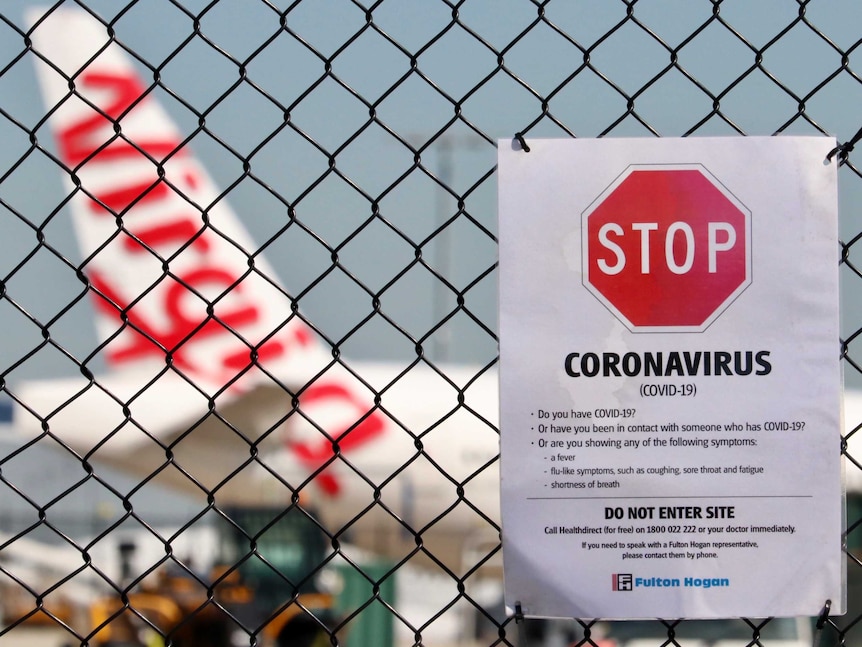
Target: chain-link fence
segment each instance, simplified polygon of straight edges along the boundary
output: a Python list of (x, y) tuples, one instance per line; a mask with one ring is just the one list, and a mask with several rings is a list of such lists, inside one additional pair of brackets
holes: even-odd
[[(819, 636), (813, 621), (658, 621), (615, 626), (600, 622), (516, 623), (502, 613), (497, 484), (496, 339), (496, 140), (511, 138), (831, 134), (839, 140), (843, 354), (848, 389), (861, 385), (858, 209), (862, 185), (852, 146), (862, 122), (862, 79), (855, 70), (862, 6), (852, 0), (377, 0), (78, 0), (40, 6), (28, 0), (0, 9), (0, 274), (2, 278), (0, 368), (8, 430), (0, 439), (0, 643), (94, 645), (607, 645), (638, 640), (657, 645), (730, 640), (741, 645), (786, 641), (862, 642), (862, 565), (855, 551), (862, 509), (854, 491), (848, 497), (849, 614), (828, 620)], [(848, 471), (862, 469), (850, 449)], [(849, 440), (860, 420), (848, 420)]]

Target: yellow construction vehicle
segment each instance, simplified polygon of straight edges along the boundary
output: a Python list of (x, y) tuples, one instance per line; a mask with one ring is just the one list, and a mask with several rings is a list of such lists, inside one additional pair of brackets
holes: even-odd
[[(331, 644), (330, 635), (336, 626), (332, 595), (321, 591), (318, 581), (326, 562), (327, 536), (302, 508), (243, 507), (221, 510), (217, 529), (220, 545), (218, 564), (204, 577), (175, 562), (128, 591), (102, 598), (90, 606), (90, 622), (94, 632), (90, 645), (104, 647), (232, 647), (238, 645), (254, 645), (262, 647), (317, 647)], [(132, 549), (127, 545), (123, 551), (128, 559)]]

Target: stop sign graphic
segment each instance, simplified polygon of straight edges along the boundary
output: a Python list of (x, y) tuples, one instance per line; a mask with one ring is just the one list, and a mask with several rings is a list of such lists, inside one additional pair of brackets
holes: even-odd
[(750, 211), (701, 165), (631, 166), (583, 212), (583, 284), (622, 322), (633, 331), (702, 331), (708, 327), (751, 282)]

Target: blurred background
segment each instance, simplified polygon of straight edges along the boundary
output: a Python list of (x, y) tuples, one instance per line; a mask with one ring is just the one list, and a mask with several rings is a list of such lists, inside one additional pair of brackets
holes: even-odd
[[(854, 0), (349, 0), (87, 0), (40, 3), (25, 0), (0, 7), (0, 387), (8, 389), (25, 380), (106, 371), (68, 209), (69, 177), (49, 128), (52, 106), (44, 104), (35, 73), (38, 57), (28, 37), (32, 24), (61, 6), (93, 14), (132, 58), (152, 97), (161, 103), (252, 236), (255, 254), (263, 254), (311, 326), (346, 359), (409, 363), (421, 357), (435, 365), (494, 365), (497, 355), (496, 148), (516, 137), (642, 137), (780, 135), (828, 135), (848, 144), (862, 127), (862, 78), (859, 71), (862, 5)], [(124, 499), (104, 484), (139, 484), (118, 472), (96, 482), (82, 474), (80, 459), (70, 452), (45, 451), (8, 435), (0, 443), (0, 532), (0, 560), (24, 539), (57, 547), (94, 548), (118, 554), (121, 539), (112, 525), (124, 516)], [(414, 574), (422, 593), (399, 589), (400, 600), (430, 607), (418, 622), (396, 612), (390, 639), (403, 644), (561, 644), (603, 640), (623, 644), (640, 638), (651, 644), (759, 640), (760, 624), (742, 623), (743, 631), (708, 639), (706, 629), (683, 641), (683, 626), (655, 623), (631, 636), (602, 625), (537, 623), (528, 630), (503, 617), (493, 584), (466, 599), (457, 577), (425, 580)], [(841, 249), (835, 251), (842, 279), (841, 340), (835, 340), (848, 390), (862, 387), (860, 255), (862, 179), (851, 145), (838, 154)], [(135, 493), (136, 526), (171, 527), (199, 513), (201, 502), (152, 486)], [(861, 600), (850, 600), (852, 613), (826, 624), (828, 640), (862, 645)], [(805, 642), (812, 636), (807, 618), (784, 638), (774, 622), (774, 640)], [(848, 506), (850, 549), (862, 511), (852, 494)], [(6, 613), (7, 639), (25, 624)], [(30, 610), (40, 591), (24, 582)], [(216, 541), (205, 533), (191, 544)], [(860, 566), (851, 556), (851, 581)], [(850, 435), (860, 420), (847, 420)]]

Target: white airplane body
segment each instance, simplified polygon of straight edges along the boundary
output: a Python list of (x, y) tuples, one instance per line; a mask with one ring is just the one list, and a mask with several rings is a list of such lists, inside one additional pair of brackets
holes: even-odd
[(109, 38), (107, 28), (82, 10), (55, 10), (46, 17), (32, 16), (32, 42), (40, 57), (36, 72), (50, 113), (48, 120), (71, 197), (69, 206), (94, 304), (96, 325), (108, 369), (107, 375), (26, 382), (13, 388), (15, 430), (34, 437), (44, 433), (59, 439), (88, 462), (101, 462), (207, 500), (210, 494), (217, 505), (287, 504), (298, 499), (310, 504), (331, 532), (367, 539), (375, 550), (400, 557), (417, 544), (416, 530), (428, 552), (443, 551), (455, 557), (475, 536), (495, 538), (498, 513), (498, 403), (496, 370), (479, 366), (433, 366), (425, 361), (379, 364), (334, 359), (332, 348), (308, 323), (201, 164), (192, 155), (181, 134), (120, 45)]
[[(862, 494), (862, 390), (852, 389), (845, 389), (843, 397), (843, 429), (846, 446), (844, 464), (844, 476), (845, 488), (848, 493)], [(852, 523), (855, 520), (848, 520)]]

